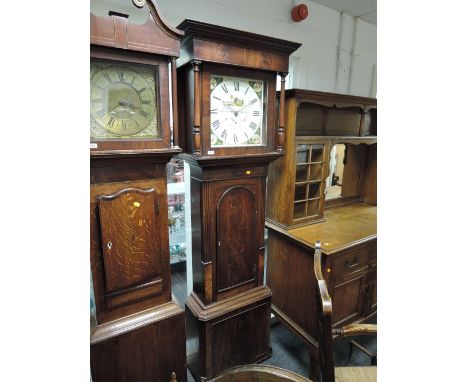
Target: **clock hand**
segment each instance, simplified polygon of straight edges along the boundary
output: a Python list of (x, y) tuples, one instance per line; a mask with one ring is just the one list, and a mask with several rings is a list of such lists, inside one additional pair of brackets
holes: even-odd
[(133, 103), (132, 102), (121, 99), (120, 101), (119, 99), (119, 105), (121, 106), (125, 106), (130, 107), (133, 111), (136, 107), (137, 106)]
[(251, 105), (251, 103), (249, 103), (237, 110), (237, 112), (239, 112), (243, 111), (243, 110)]

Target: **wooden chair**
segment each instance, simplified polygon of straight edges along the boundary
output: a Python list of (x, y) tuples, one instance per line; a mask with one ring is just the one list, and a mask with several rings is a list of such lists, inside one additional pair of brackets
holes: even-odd
[(322, 273), (322, 261), (321, 244), (318, 240), (315, 244), (314, 263), (314, 270), (316, 281), (317, 302), (318, 314), (319, 352), (319, 357), (320, 369), (323, 382), (368, 382), (377, 380), (377, 371), (375, 366), (365, 367), (334, 367), (332, 341), (336, 338), (360, 335), (377, 335), (377, 325), (367, 324), (351, 324), (338, 329), (332, 329), (332, 301), (328, 293), (327, 285)]

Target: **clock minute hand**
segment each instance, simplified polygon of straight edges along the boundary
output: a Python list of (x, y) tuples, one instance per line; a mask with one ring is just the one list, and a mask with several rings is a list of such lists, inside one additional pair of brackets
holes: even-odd
[(253, 103), (252, 101), (250, 102), (244, 106), (237, 110), (239, 112), (252, 105)]

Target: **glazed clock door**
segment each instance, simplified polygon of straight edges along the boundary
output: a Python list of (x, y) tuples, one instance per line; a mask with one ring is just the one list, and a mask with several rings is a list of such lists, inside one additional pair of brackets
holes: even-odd
[(216, 211), (216, 219), (217, 223), (216, 232), (217, 251), (216, 256), (216, 290), (218, 298), (230, 295), (234, 291), (238, 292), (238, 288), (245, 287), (249, 288), (251, 283), (255, 285), (258, 253), (257, 244), (257, 205), (255, 196), (250, 189), (242, 186), (233, 186), (225, 191), (218, 200)]

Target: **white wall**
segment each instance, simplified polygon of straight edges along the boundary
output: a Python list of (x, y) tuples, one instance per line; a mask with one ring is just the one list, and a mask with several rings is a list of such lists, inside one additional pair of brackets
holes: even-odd
[[(187, 18), (298, 42), (304, 45), (292, 55), (290, 69), (293, 76), (293, 87), (298, 88), (376, 97), (376, 64), (377, 54), (376, 50), (377, 30), (376, 26), (315, 3), (309, 0), (156, 0), (161, 9), (163, 17), (174, 27)], [(309, 18), (297, 24), (290, 17), (291, 7), (304, 2), (309, 7)], [(353, 35), (355, 40), (353, 45)]]

